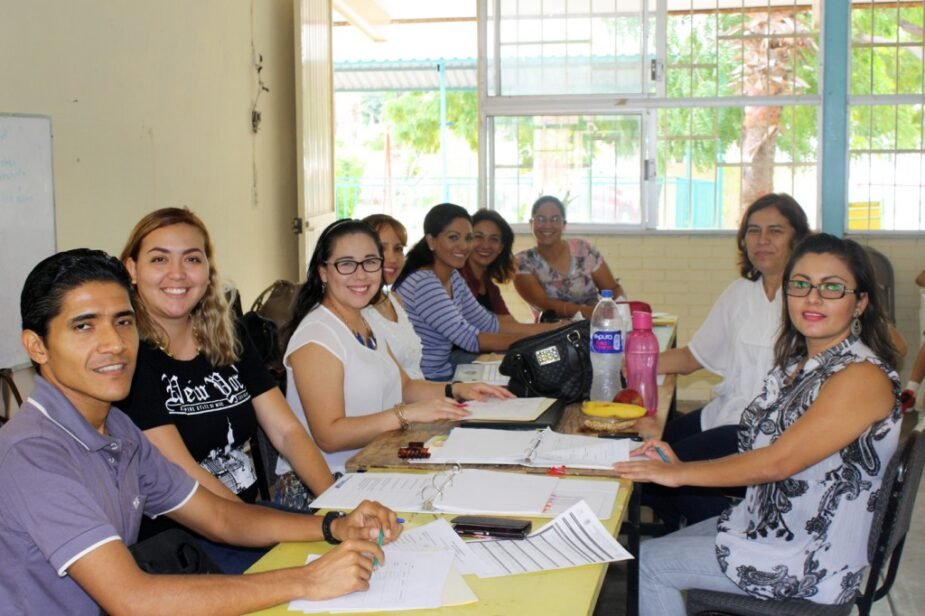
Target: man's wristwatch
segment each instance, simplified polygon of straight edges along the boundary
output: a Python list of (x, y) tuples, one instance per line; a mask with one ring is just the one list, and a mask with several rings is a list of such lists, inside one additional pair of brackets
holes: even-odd
[(322, 531), (324, 540), (328, 543), (334, 545), (340, 544), (342, 542), (334, 537), (331, 531), (331, 526), (333, 521), (346, 515), (344, 512), (338, 511), (329, 511), (324, 515), (322, 523)]

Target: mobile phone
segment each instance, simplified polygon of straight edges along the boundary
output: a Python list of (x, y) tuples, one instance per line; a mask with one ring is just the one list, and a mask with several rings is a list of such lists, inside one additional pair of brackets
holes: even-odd
[(492, 537), (522, 539), (532, 530), (532, 522), (527, 520), (482, 516), (463, 515), (453, 518), (451, 522), (456, 533), (462, 536)]

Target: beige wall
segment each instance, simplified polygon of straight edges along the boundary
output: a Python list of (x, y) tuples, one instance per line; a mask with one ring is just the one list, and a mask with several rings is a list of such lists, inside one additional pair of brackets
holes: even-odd
[[(620, 277), (629, 297), (649, 302), (655, 310), (679, 315), (678, 344), (685, 345), (704, 319), (716, 298), (737, 276), (735, 239), (732, 234), (687, 236), (675, 235), (593, 235), (584, 237), (601, 251), (616, 276)], [(905, 362), (903, 375), (907, 377), (918, 348), (919, 291), (914, 282), (916, 275), (925, 268), (925, 238), (862, 238), (857, 239), (876, 248), (888, 256), (893, 264), (896, 282), (896, 315), (898, 328), (909, 344), (910, 349)], [(707, 401), (718, 379), (703, 370), (679, 380), (679, 399)], [(504, 290), (505, 297), (511, 304), (512, 311), (520, 320), (530, 320), (529, 310), (511, 287)], [(518, 235), (515, 242), (515, 251), (534, 245), (532, 236)]]
[[(276, 277), (297, 277), (297, 240), (287, 228), (296, 211), (293, 10), (292, 0), (171, 0), (116, 2), (101, 0), (0, 0), (0, 37), (7, 52), (0, 66), (0, 111), (51, 115), (53, 126), (57, 241), (59, 249), (87, 246), (118, 253), (131, 227), (143, 214), (162, 206), (186, 205), (202, 216), (213, 235), (221, 271), (239, 285), (246, 304)], [(264, 61), (263, 79), (270, 89), (259, 99), (264, 121), (257, 136), (250, 133), (250, 108), (258, 87), (252, 59), (252, 43)]]
[[(297, 210), (293, 22), (293, 0), (170, 0), (114, 2), (106, 0), (0, 0), (0, 40), (6, 52), (0, 66), (0, 112), (45, 114), (53, 119), (57, 248), (96, 247), (118, 254), (133, 224), (146, 213), (161, 206), (189, 206), (205, 220), (215, 243), (220, 270), (238, 285), (246, 308), (260, 290), (277, 278), (298, 278), (298, 243), (288, 227)], [(263, 80), (270, 89), (259, 98), (263, 121), (257, 136), (250, 131), (250, 110), (258, 88), (252, 48), (263, 55)], [(31, 375), (26, 371), (16, 376), (25, 394), (31, 389)]]

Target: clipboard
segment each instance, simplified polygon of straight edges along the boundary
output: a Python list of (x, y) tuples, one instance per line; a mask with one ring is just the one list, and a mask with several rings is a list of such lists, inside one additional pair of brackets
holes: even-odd
[(557, 399), (554, 403), (535, 419), (531, 421), (515, 421), (511, 420), (489, 421), (481, 421), (477, 420), (464, 422), (464, 427), (469, 428), (486, 428), (512, 430), (537, 430), (545, 428), (552, 428), (558, 423), (566, 408), (566, 404), (562, 399)]

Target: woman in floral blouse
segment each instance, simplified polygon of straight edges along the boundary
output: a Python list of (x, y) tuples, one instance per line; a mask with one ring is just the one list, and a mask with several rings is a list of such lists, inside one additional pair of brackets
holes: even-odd
[(897, 359), (868, 257), (857, 243), (825, 234), (811, 236), (797, 246), (784, 272), (785, 307), (781, 333), (775, 345), (775, 364), (760, 393), (745, 410), (739, 428), (739, 453), (712, 461), (681, 463), (663, 441), (649, 441), (632, 453), (647, 459), (614, 464), (617, 474), (635, 481), (650, 481), (669, 486), (749, 486), (744, 500), (719, 516), (643, 544), (640, 557), (640, 602), (642, 614), (685, 615), (682, 590), (695, 587), (776, 599), (803, 599), (827, 605), (851, 602), (867, 568), (867, 539), (872, 521), (872, 504), (880, 487), (886, 465), (896, 449), (900, 430), (899, 383), (894, 367)]
[(600, 290), (611, 289), (615, 298), (621, 298), (625, 293), (599, 252), (587, 242), (579, 238), (563, 239), (562, 234), (566, 225), (565, 205), (557, 198), (552, 196), (542, 196), (532, 205), (531, 228), (536, 239), (537, 246), (517, 254), (517, 273), (514, 280), (515, 289), (537, 314), (546, 311), (553, 311), (559, 317), (570, 318), (577, 312), (581, 312), (585, 318), (590, 318)]

